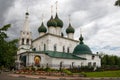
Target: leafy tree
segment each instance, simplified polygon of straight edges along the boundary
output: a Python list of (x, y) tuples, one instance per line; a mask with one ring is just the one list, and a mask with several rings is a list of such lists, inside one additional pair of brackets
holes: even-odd
[(101, 58), (101, 61), (102, 65), (113, 65), (111, 66), (115, 65), (120, 66), (120, 57), (113, 55), (103, 55), (105, 56)]
[(115, 6), (120, 6), (120, 0), (118, 0), (115, 2)]
[(3, 67), (9, 68), (14, 65), (15, 60), (15, 56), (17, 52), (17, 48), (16, 45), (18, 41), (19, 40), (15, 39), (11, 41), (6, 41), (6, 38), (8, 38), (7, 33), (6, 35), (6, 31), (8, 30), (8, 28), (12, 27), (10, 26), (12, 25), (8, 24), (6, 25), (1, 28), (0, 29), (0, 66), (5, 66)]

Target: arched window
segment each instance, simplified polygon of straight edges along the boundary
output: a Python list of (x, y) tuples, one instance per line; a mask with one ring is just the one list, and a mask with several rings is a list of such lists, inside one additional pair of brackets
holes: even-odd
[(27, 32), (27, 35), (29, 35), (29, 32)]
[(63, 66), (63, 62), (61, 60), (60, 65), (60, 70), (61, 70)]
[(29, 39), (28, 40), (27, 38), (26, 43), (29, 44)]
[(46, 44), (44, 44), (44, 51), (46, 51)]
[(74, 67), (74, 63), (76, 62), (72, 62), (72, 69)]
[(88, 62), (88, 67), (91, 67), (92, 65), (92, 63), (90, 62)]
[(67, 49), (67, 53), (71, 52), (70, 51), (69, 46)]
[(95, 56), (93, 54), (92, 56), (92, 60), (94, 60)]
[(93, 67), (96, 67), (96, 62), (94, 62), (93, 65)]
[(65, 52), (65, 46), (63, 46), (63, 52)]
[(41, 48), (39, 45), (39, 50), (40, 52)]
[(57, 49), (56, 43), (54, 46), (54, 51), (58, 50)]
[(22, 45), (24, 45), (24, 38), (22, 38)]

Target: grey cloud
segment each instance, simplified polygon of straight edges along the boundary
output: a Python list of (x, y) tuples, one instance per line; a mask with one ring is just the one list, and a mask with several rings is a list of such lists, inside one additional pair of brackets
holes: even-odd
[(15, 0), (6, 0), (8, 1), (4, 0), (0, 0), (0, 26), (4, 25), (4, 22), (3, 24), (5, 17), (4, 19), (5, 16), (4, 15), (11, 6), (13, 5), (14, 1)]
[[(118, 49), (113, 51), (114, 47), (119, 47), (120, 43), (119, 37), (118, 35), (120, 34), (119, 30), (120, 30), (119, 26), (120, 18), (119, 20), (120, 13), (119, 8), (115, 7), (114, 6), (114, 0), (73, 0), (60, 0), (59, 3), (58, 13), (59, 17), (63, 20), (64, 24), (64, 26), (63, 30), (65, 34), (65, 30), (68, 26), (68, 16), (70, 13), (71, 17), (71, 21), (72, 25), (75, 29), (76, 30), (75, 34), (75, 38), (78, 39), (79, 37), (79, 32), (80, 34), (79, 28), (82, 27), (85, 40), (84, 40), (86, 44), (87, 44), (92, 48), (93, 52), (100, 51), (111, 52), (111, 53), (113, 52), (117, 54), (120, 52)], [(5, 11), (8, 11), (8, 15), (5, 16), (5, 21), (4, 19), (0, 19), (0, 21), (2, 20), (6, 22), (4, 23), (12, 23), (12, 28), (10, 28), (9, 33), (11, 39), (20, 37), (19, 36), (19, 33), (22, 28), (24, 21), (25, 16), (24, 14), (26, 10), (27, 5), (28, 5), (29, 6), (30, 20), (30, 27), (33, 34), (33, 38), (35, 38), (39, 36), (39, 34), (37, 30), (41, 23), (41, 15), (44, 14), (44, 23), (46, 26), (46, 22), (50, 19), (51, 12), (50, 14), (50, 6), (54, 4), (54, 16), (55, 14), (55, 1), (57, 0), (27, 0), (30, 1), (26, 5), (26, 1), (22, 0), (15, 0), (17, 1), (10, 3), (12, 4), (7, 5), (6, 10), (3, 10), (3, 8), (2, 8), (3, 12), (1, 13), (0, 11), (0, 18), (2, 14), (6, 14)], [(102, 49), (106, 46), (111, 46), (107, 48), (109, 49)], [(6, 2), (9, 3), (10, 1)], [(1, 6), (0, 8), (1, 10)]]

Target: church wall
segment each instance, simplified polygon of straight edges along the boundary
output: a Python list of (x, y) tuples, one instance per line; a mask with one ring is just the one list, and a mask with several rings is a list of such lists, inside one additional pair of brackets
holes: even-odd
[(56, 34), (56, 28), (53, 26), (52, 26), (48, 28), (48, 33), (55, 34)]
[(87, 66), (89, 62), (91, 62), (92, 66), (95, 62), (97, 66), (100, 67), (101, 67), (101, 60), (98, 55), (94, 55), (94, 58), (92, 57), (93, 55), (85, 54), (87, 55), (83, 54), (85, 55), (79, 55), (79, 57), (82, 57), (87, 59), (88, 60), (84, 61), (84, 65), (86, 65)]
[(56, 27), (56, 35), (59, 35), (60, 37), (61, 33), (61, 28), (60, 27)]
[[(79, 66), (80, 67), (82, 62), (84, 62), (84, 60), (80, 60), (72, 59), (66, 59), (56, 58), (52, 58), (52, 63), (58, 65), (60, 65), (61, 61), (62, 63), (62, 68), (70, 68), (70, 66), (73, 67), (71, 66), (78, 67)], [(54, 67), (52, 68), (57, 68), (58, 69), (60, 67)]]
[(45, 33), (46, 32), (41, 32), (40, 31), (39, 36), (43, 36)]
[(73, 33), (69, 33), (68, 35), (67, 33), (67, 37), (71, 39), (74, 39), (74, 34)]
[(40, 58), (40, 65), (46, 67), (46, 65), (47, 63), (52, 64), (51, 59), (50, 57), (45, 55), (46, 54), (37, 53), (39, 54), (35, 53), (30, 53), (25, 55), (27, 56), (26, 61), (27, 66), (30, 66), (35, 65), (35, 56), (40, 56), (41, 60)]
[[(69, 40), (59, 37), (51, 36), (50, 34), (49, 40), (50, 38), (49, 43), (48, 50), (50, 50), (54, 51), (54, 47), (56, 44), (56, 51), (61, 52), (67, 52), (67, 48), (69, 48), (69, 52), (72, 53), (74, 49), (74, 48), (77, 44), (78, 42), (73, 41)], [(64, 46), (64, 51), (63, 49)]]
[(68, 52), (68, 48), (69, 48), (69, 52), (72, 53), (75, 47), (78, 43), (77, 41), (74, 41), (66, 39), (63, 38), (50, 35), (46, 35), (48, 36), (45, 36), (33, 42), (33, 48), (36, 48), (37, 51), (43, 51), (44, 49), (44, 43), (46, 46), (46, 50), (54, 51), (55, 49), (54, 48), (56, 44), (56, 51), (61, 52), (63, 52), (63, 45), (64, 47), (64, 52)]
[(34, 46), (32, 47), (36, 49), (36, 51), (44, 51), (44, 46), (46, 46), (46, 50), (48, 50), (48, 37), (50, 36), (46, 36), (44, 37), (39, 39), (35, 41), (34, 41), (32, 45)]

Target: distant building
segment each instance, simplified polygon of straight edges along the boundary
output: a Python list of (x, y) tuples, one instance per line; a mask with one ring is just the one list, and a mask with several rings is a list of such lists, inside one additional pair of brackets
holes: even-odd
[(61, 68), (79, 67), (84, 66), (88, 66), (101, 67), (101, 60), (98, 54), (93, 54), (90, 48), (83, 42), (84, 39), (81, 33), (80, 36), (79, 41), (75, 40), (74, 39), (74, 33), (75, 31), (70, 22), (69, 21), (69, 25), (66, 30), (67, 36), (68, 37), (64, 37), (62, 32), (63, 22), (60, 18), (59, 19), (57, 12), (55, 17), (54, 19), (52, 15), (49, 21), (48, 19), (47, 26), (46, 28), (44, 24), (42, 21), (40, 28), (39, 26), (38, 31), (40, 35), (35, 39), (33, 41), (31, 36), (32, 34), (29, 29), (29, 14), (27, 11), (24, 25), (24, 29), (21, 31), (19, 41), (19, 46), (17, 54), (17, 61), (16, 59), (17, 66), (18, 68), (22, 68), (24, 66), (40, 66), (45, 67), (49, 66), (49, 67), (58, 69)]

